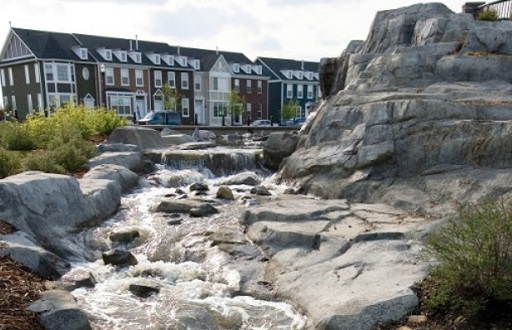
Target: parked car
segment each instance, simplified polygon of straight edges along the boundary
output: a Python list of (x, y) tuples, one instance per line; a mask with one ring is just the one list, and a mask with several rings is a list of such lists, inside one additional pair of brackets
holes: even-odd
[(286, 122), (286, 126), (302, 126), (307, 118), (297, 118), (289, 120)]
[(141, 125), (182, 125), (180, 114), (178, 112), (164, 111), (152, 111), (148, 112), (144, 118), (137, 122)]
[(270, 120), (255, 120), (249, 125), (252, 126), (272, 126), (272, 124)]

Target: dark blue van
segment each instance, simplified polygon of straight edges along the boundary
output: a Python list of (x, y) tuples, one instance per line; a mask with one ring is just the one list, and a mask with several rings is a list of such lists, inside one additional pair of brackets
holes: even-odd
[(181, 125), (181, 118), (179, 112), (165, 111), (152, 111), (147, 113), (145, 117), (137, 122), (141, 125)]

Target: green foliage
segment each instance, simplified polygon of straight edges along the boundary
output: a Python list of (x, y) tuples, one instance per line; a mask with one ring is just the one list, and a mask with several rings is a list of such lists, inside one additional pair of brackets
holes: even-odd
[(441, 262), (434, 269), (432, 274), (438, 283), (438, 290), (432, 293), (428, 303), (433, 307), (450, 306), (455, 309), (463, 309), (467, 312), (477, 313), (484, 307), (486, 302), (493, 300), (512, 300), (512, 205), (503, 201), (494, 201), (489, 198), (478, 204), (461, 205), (458, 210), (458, 217), (450, 220), (447, 225), (437, 232), (430, 235), (427, 240), (427, 250)]
[(165, 83), (161, 90), (163, 98), (164, 108), (164, 110), (170, 110), (179, 112), (181, 107), (180, 106), (181, 95), (178, 93), (176, 89), (172, 88), (166, 83)]
[[(115, 128), (127, 125), (125, 118), (120, 118), (115, 111), (108, 111), (101, 109), (93, 110), (80, 106), (76, 106), (72, 103), (68, 103), (58, 110), (50, 117), (46, 117), (41, 113), (30, 115), (24, 123), (14, 123), (6, 122), (0, 123), (0, 149), (2, 153), (0, 157), (0, 178), (27, 170), (37, 170), (55, 173), (70, 173), (83, 169), (89, 159), (95, 155), (95, 145), (88, 140), (97, 135), (109, 135)], [(30, 151), (32, 152), (12, 154), (12, 150), (21, 151)]]
[(476, 18), (477, 20), (490, 21), (496, 21), (498, 18), (498, 14), (497, 10), (490, 8), (489, 9), (482, 11), (478, 14)]
[(21, 172), (21, 158), (18, 152), (10, 151), (0, 147), (0, 179)]
[(297, 117), (297, 108), (299, 107), (299, 103), (296, 99), (292, 99), (287, 102), (287, 103), (283, 105), (282, 114), (282, 119), (290, 119), (296, 117)]

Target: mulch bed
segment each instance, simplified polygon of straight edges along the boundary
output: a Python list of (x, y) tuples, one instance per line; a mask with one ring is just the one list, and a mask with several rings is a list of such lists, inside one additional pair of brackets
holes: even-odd
[[(40, 293), (45, 290), (45, 280), (33, 274), (29, 269), (7, 257), (0, 257), (0, 330), (23, 330), (42, 329), (38, 320), (38, 314), (25, 310), (26, 306), (32, 302), (40, 298)], [(0, 220), (0, 234), (8, 234), (16, 231), (13, 227)]]

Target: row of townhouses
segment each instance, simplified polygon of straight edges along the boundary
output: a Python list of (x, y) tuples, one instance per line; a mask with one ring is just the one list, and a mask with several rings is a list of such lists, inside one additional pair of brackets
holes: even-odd
[[(11, 27), (7, 38), (0, 54), (0, 80), (4, 108), (12, 110), (21, 120), (35, 111), (50, 111), (66, 102), (77, 102), (91, 108), (101, 107), (116, 110), (120, 116), (141, 119), (149, 110), (160, 110), (164, 108), (163, 89), (166, 84), (179, 96), (176, 108), (181, 114), (183, 124), (221, 125), (225, 120), (227, 124), (243, 124), (246, 120), (265, 119), (280, 120), (284, 105), (294, 99), (298, 104), (296, 112), (298, 117), (306, 116), (320, 96), (318, 78), (318, 62), (258, 57), (254, 62), (241, 53), (174, 46), (165, 43), (70, 33), (63, 33), (24, 29)], [(234, 90), (246, 103), (245, 112), (228, 118), (224, 112)]]

